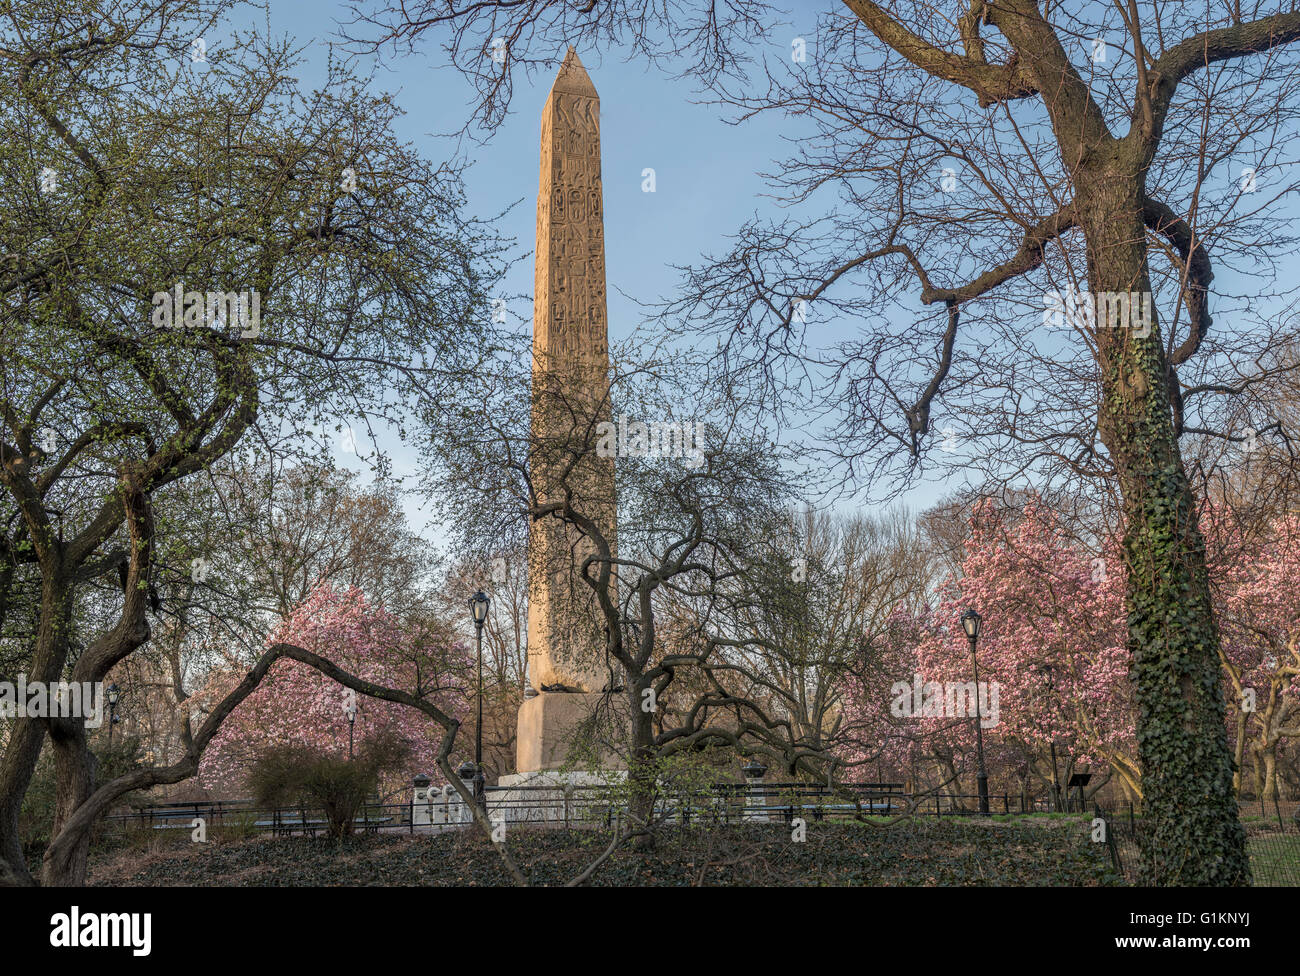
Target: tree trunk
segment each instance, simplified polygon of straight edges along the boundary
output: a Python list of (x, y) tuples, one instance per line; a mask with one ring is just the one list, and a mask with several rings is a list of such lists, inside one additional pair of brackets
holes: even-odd
[(16, 721), (0, 767), (0, 884), (30, 885), (36, 883), (28, 870), (23, 852), (19, 824), (21, 808), (44, 741), (44, 727), (42, 723), (25, 719)]
[[(629, 815), (632, 824), (640, 827), (649, 825), (653, 817), (657, 774), (654, 745), (653, 715), (642, 708), (641, 690), (635, 682), (629, 680), (627, 684), (631, 715), (632, 746), (628, 772), (629, 796)], [(653, 849), (655, 840), (653, 833), (648, 832), (635, 838), (632, 846), (643, 849)]]
[(1243, 785), (1242, 780), (1247, 734), (1247, 714), (1243, 709), (1238, 709), (1235, 722), (1236, 734), (1236, 741), (1234, 746), (1233, 767), (1233, 789), (1239, 796)]
[(1277, 767), (1277, 742), (1264, 752), (1264, 791), (1261, 798), (1276, 800), (1278, 796)]
[[(1248, 885), (1250, 870), (1233, 787), (1233, 766), (1220, 683), (1219, 636), (1210, 598), (1204, 544), (1172, 421), (1166, 366), (1152, 302), (1150, 335), (1142, 338), (1140, 328), (1108, 327), (1099, 314), (1096, 329), (1102, 398), (1098, 427), (1118, 473), (1125, 517), (1124, 556), (1128, 568), (1127, 603), (1131, 668), (1138, 708), (1137, 733), (1146, 823), (1143, 882), (1161, 885)], [(1105, 292), (1150, 293), (1140, 182), (1133, 173), (1109, 172), (1076, 179), (1077, 202), (1086, 238), (1089, 285), (1094, 299)]]
[[(70, 837), (60, 837), (66, 823), (94, 791), (96, 783), (96, 761), (88, 746), (84, 726), (79, 718), (51, 723), (50, 736), (55, 753), (56, 775), (55, 814), (51, 833), (52, 845), (46, 852), (42, 868), (41, 882), (43, 886), (85, 886), (91, 833), (90, 827)], [(57, 837), (59, 844), (52, 843)]]
[[(9, 741), (0, 764), (0, 884), (31, 885), (35, 882), (26, 865), (19, 829), (21, 807), (37, 764), (46, 733), (46, 724), (43, 720), (15, 719)], [(67, 654), (70, 611), (70, 592), (56, 574), (46, 574), (42, 589), (42, 607), (29, 681), (56, 682), (61, 678)]]
[(1107, 757), (1113, 774), (1118, 776), (1127, 796), (1131, 799), (1135, 797), (1140, 801), (1143, 791), (1141, 777), (1129, 757), (1118, 753), (1112, 753)]

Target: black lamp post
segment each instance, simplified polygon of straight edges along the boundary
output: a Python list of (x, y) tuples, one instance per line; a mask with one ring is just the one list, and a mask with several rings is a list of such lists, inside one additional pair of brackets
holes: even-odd
[(109, 726), (109, 735), (108, 744), (111, 750), (113, 735), (113, 726), (118, 722), (116, 711), (120, 696), (120, 690), (115, 683), (111, 683), (106, 690), (110, 713)]
[(349, 760), (354, 759), (354, 730), (357, 713), (357, 703), (349, 698), (344, 705), (344, 712), (349, 724)]
[(977, 759), (978, 767), (977, 778), (980, 814), (989, 814), (988, 782), (984, 759), (982, 736), (982, 716), (980, 712), (980, 690), (976, 646), (982, 622), (980, 615), (972, 608), (968, 608), (961, 617), (961, 623), (969, 641), (974, 669), (976, 709)]
[(489, 599), (480, 589), (468, 601), (476, 630), (477, 642), (477, 710), (474, 789), (475, 799), (480, 808), (486, 813), (485, 779), (482, 761), (483, 689), (482, 633), (489, 606)]

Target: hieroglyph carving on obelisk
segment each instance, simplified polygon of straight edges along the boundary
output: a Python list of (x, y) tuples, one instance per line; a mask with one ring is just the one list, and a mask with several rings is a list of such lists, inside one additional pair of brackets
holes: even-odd
[[(595, 456), (596, 426), (609, 418), (609, 368), (598, 95), (575, 52), (570, 47), (552, 87), (542, 115), (540, 181), (537, 210), (530, 475), (539, 501), (559, 500), (571, 490), (574, 510), (593, 520), (615, 554), (614, 459)], [(534, 688), (598, 692), (610, 681), (604, 653), (604, 621), (590, 586), (579, 577), (581, 566), (596, 547), (576, 529), (549, 515), (530, 524), (528, 650), (530, 678)]]

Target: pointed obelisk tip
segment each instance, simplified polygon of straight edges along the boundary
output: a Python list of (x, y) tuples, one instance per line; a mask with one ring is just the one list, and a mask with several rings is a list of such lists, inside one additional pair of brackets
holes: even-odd
[(596, 90), (573, 46), (569, 45), (551, 90), (593, 97), (598, 97)]

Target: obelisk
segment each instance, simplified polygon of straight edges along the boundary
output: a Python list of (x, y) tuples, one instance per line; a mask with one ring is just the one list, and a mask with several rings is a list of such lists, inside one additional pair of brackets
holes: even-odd
[[(574, 511), (596, 524), (611, 557), (615, 555), (614, 459), (596, 456), (596, 425), (610, 418), (609, 371), (598, 94), (573, 48), (568, 50), (543, 109), (536, 239), (530, 478), (539, 503), (569, 500)], [(557, 768), (565, 760), (566, 742), (575, 726), (589, 715), (611, 680), (604, 649), (604, 622), (593, 589), (581, 576), (584, 561), (600, 550), (589, 536), (552, 514), (530, 523), (529, 548), (528, 664), (531, 685), (539, 692), (520, 707), (516, 763), (520, 773)], [(608, 562), (592, 563), (587, 572), (595, 577)]]

